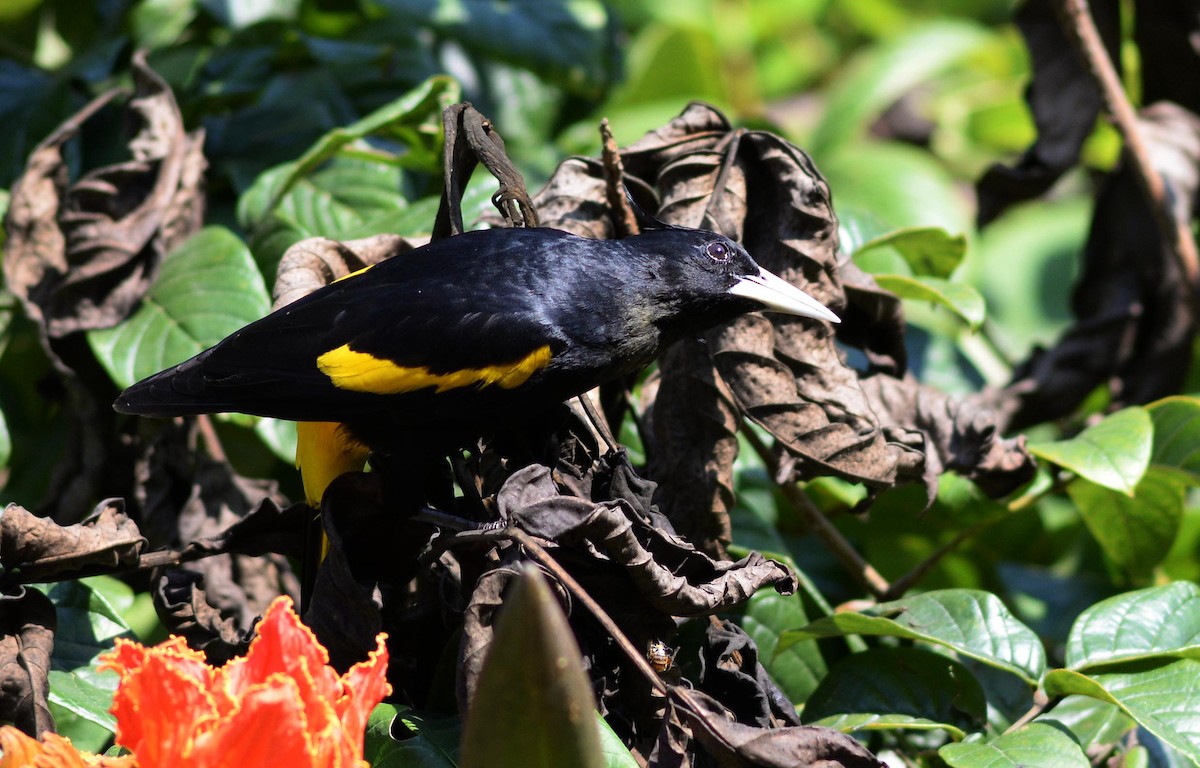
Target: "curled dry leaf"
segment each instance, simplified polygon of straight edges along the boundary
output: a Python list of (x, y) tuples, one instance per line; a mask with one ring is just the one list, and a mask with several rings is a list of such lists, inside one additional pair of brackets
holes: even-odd
[(884, 768), (885, 764), (876, 758), (852, 737), (829, 728), (813, 726), (794, 726), (779, 728), (763, 728), (734, 721), (719, 701), (703, 693), (680, 686), (672, 686), (669, 693), (669, 712), (663, 723), (673, 723), (674, 727), (664, 730), (651, 756), (651, 763), (659, 768), (708, 764), (696, 761), (688, 754), (698, 748), (708, 754), (717, 765), (758, 766), (765, 768), (792, 768), (796, 766), (840, 766), (844, 768)]
[(203, 132), (185, 133), (180, 112), (168, 85), (148, 67), (143, 54), (134, 55), (133, 72), (136, 92), (128, 107), (141, 118), (142, 128), (127, 145), (133, 160), (95, 169), (69, 185), (67, 165), (62, 147), (77, 134), (84, 121), (120, 93), (106, 93), (68, 120), (34, 149), (24, 174), (14, 185), (7, 217), (4, 268), (8, 287), (22, 300), (28, 314), (37, 320), (51, 339), (83, 330), (111, 327), (124, 319), (146, 292), (166, 254), (200, 227), (203, 214)]
[(778, 687), (760, 662), (757, 645), (741, 627), (728, 620), (718, 620), (714, 617), (705, 629), (705, 641), (701, 648), (701, 673), (697, 688), (719, 700), (733, 715), (738, 722), (768, 727), (781, 724), (797, 726), (801, 724), (794, 705)]
[(273, 290), (273, 309), (277, 309), (354, 272), (396, 255), (413, 249), (428, 242), (428, 238), (408, 238), (386, 233), (362, 239), (340, 242), (318, 237), (305, 239), (290, 246), (281, 258)]
[[(1017, 8), (1015, 20), (1032, 58), (1033, 77), (1026, 93), (1037, 129), (1037, 138), (1014, 166), (994, 165), (980, 179), (977, 185), (979, 226), (983, 226), (995, 219), (1012, 204), (1036, 197), (1047, 191), (1065, 172), (1077, 163), (1084, 142), (1094, 129), (1095, 121), (1103, 102), (1100, 90), (1085, 66), (1082, 56), (1066, 35), (1054, 0), (1030, 0)], [(1090, 9), (1113, 61), (1120, 61), (1113, 55), (1120, 43), (1119, 3), (1113, 0), (1090, 3)]]
[(244, 654), (249, 644), (251, 627), (240, 628), (232, 616), (223, 615), (210, 601), (205, 591), (203, 575), (195, 571), (180, 569), (173, 569), (164, 572), (156, 581), (152, 594), (157, 615), (171, 634), (183, 636), (191, 648), (205, 652), (209, 664), (219, 665), (236, 656)]
[(784, 595), (796, 589), (796, 578), (785, 566), (753, 552), (738, 561), (715, 561), (662, 525), (652, 525), (649, 517), (641, 514), (627, 498), (597, 503), (559, 492), (548, 467), (532, 465), (514, 473), (496, 497), (501, 515), (528, 533), (566, 547), (584, 545), (627, 569), (631, 588), (660, 612), (675, 616), (704, 616), (739, 605), (768, 584)]
[(685, 339), (671, 346), (660, 360), (661, 377), (653, 401), (654, 407), (647, 411), (650, 441), (646, 451), (651, 460), (650, 474), (659, 479), (667, 514), (675, 530), (712, 556), (723, 556), (725, 544), (731, 540), (729, 513), (734, 503), (733, 466), (738, 454), (737, 432), (742, 418), (735, 397), (713, 366), (706, 346), (701, 340)]
[(86, 521), (77, 524), (62, 526), (47, 518), (36, 516), (18, 505), (10, 504), (0, 513), (0, 561), (4, 567), (0, 583), (29, 583), (81, 572), (104, 572), (136, 566), (139, 555), (146, 543), (137, 526), (124, 512), (124, 502), (120, 499), (108, 499), (99, 504)]
[(0, 592), (0, 722), (10, 722), (26, 733), (39, 735), (48, 730), (54, 731), (55, 723), (48, 707), (49, 673), (57, 620), (55, 607), (43, 592), (18, 586), (9, 593)]
[(999, 433), (995, 416), (982, 396), (959, 400), (931, 387), (925, 386), (910, 377), (903, 380), (880, 375), (863, 379), (862, 386), (869, 394), (881, 421), (892, 434), (895, 443), (910, 441), (926, 456), (926, 470), (930, 477), (927, 487), (946, 471), (954, 471), (972, 480), (990, 497), (999, 497), (1009, 494), (1032, 479), (1035, 469), (1033, 458), (1026, 450), (1023, 436), (1005, 440)]
[[(1074, 291), (1073, 310), (1077, 321), (1052, 348), (1038, 351), (1016, 371), (1013, 383), (996, 398), (996, 407), (1014, 428), (1058, 418), (1074, 410), (1096, 387), (1106, 385), (1111, 389), (1112, 407), (1149, 402), (1180, 390), (1190, 365), (1196, 321), (1190, 286), (1162, 236), (1134, 171), (1127, 163), (1104, 179), (1083, 256), (1083, 269)], [(1175, 105), (1157, 104), (1147, 109), (1142, 116), (1143, 133), (1157, 170), (1162, 174), (1172, 197), (1175, 214), (1188, 222), (1196, 204), (1200, 172), (1200, 118)]]

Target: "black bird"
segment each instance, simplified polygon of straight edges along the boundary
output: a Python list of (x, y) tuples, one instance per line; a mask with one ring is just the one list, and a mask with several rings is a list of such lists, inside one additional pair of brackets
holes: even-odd
[(298, 459), (310, 503), (317, 504), (326, 485), (342, 472), (362, 468), (368, 448), (381, 448), (407, 430), (450, 422), (492, 423), (554, 405), (609, 380), (640, 370), (671, 342), (751, 311), (765, 309), (832, 322), (839, 319), (818, 301), (759, 266), (739, 244), (711, 231), (668, 227), (620, 240), (590, 240), (552, 229), (495, 229), (471, 232), (435, 242), (347, 276), (247, 326), (197, 356), (129, 387), (113, 404), (118, 412), (158, 417), (221, 412), (235, 412), (300, 421)]

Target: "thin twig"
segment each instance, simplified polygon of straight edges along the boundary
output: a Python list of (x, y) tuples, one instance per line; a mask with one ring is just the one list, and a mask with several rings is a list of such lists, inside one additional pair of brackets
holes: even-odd
[(532, 558), (540, 565), (545, 568), (571, 592), (574, 598), (589, 611), (656, 691), (663, 695), (667, 694), (668, 686), (649, 664), (644, 655), (628, 638), (613, 619), (607, 613), (587, 592), (535, 539), (519, 529), (510, 527), (502, 533), (526, 549)]
[(449, 548), (460, 543), (488, 541), (511, 541), (525, 548), (531, 558), (548, 571), (568, 590), (574, 600), (585, 607), (626, 655), (634, 666), (658, 693), (666, 695), (669, 687), (654, 670), (644, 656), (609, 615), (590, 595), (532, 536), (517, 528), (510, 526), (499, 530), (473, 530), (461, 532), (437, 544), (438, 548)]
[[(778, 484), (785, 497), (796, 510), (800, 512), (816, 534), (847, 571), (874, 597), (878, 599), (889, 592), (890, 586), (878, 571), (865, 560), (808, 496), (793, 481)], [(743, 434), (767, 467), (769, 473), (773, 478), (778, 476), (778, 462), (773, 453), (752, 430), (743, 430)]]
[(1162, 178), (1153, 165), (1150, 153), (1137, 122), (1136, 112), (1129, 100), (1092, 17), (1087, 0), (1059, 0), (1059, 10), (1067, 32), (1083, 55), (1088, 68), (1101, 90), (1107, 109), (1123, 138), (1126, 152), (1131, 160), (1139, 183), (1150, 204), (1157, 225), (1165, 242), (1182, 270), (1191, 289), (1192, 304), (1198, 303), (1196, 290), (1200, 282), (1200, 260), (1187, 222), (1177, 219), (1172, 211)]

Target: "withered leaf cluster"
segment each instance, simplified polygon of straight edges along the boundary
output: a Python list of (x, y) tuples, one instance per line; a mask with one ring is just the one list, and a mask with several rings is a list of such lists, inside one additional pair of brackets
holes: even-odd
[[(1195, 290), (1171, 246), (1142, 187), (1137, 169), (1125, 159), (1100, 180), (1094, 213), (1072, 299), (1075, 323), (1051, 349), (1038, 350), (1018, 368), (1013, 382), (993, 400), (1003, 427), (1018, 428), (1068, 415), (1098, 386), (1108, 391), (1114, 408), (1146, 402), (1180, 391), (1191, 360), (1197, 317)], [(1020, 7), (1015, 17), (1032, 56), (1033, 78), (1026, 95), (1038, 130), (1037, 139), (1014, 166), (994, 165), (978, 183), (980, 224), (986, 224), (1014, 203), (1040, 196), (1079, 162), (1084, 142), (1093, 130), (1104, 103), (1099, 85), (1072, 41), (1053, 0), (1031, 0)], [(1132, 27), (1140, 58), (1144, 107), (1138, 115), (1139, 133), (1164, 184), (1174, 225), (1187, 232), (1200, 209), (1197, 193), (1200, 182), (1200, 92), (1182, 73), (1193, 72), (1200, 61), (1195, 42), (1200, 31), (1200, 14), (1193, 3), (1136, 3)], [(1088, 4), (1111, 61), (1121, 63), (1121, 4), (1115, 0), (1098, 0)]]
[[(570, 579), (556, 582), (583, 653), (599, 709), (623, 738), (658, 765), (842, 763), (880, 765), (850, 737), (802, 725), (763, 668), (752, 641), (732, 624), (713, 619), (766, 586), (790, 595), (797, 581), (785, 565), (754, 553), (735, 561), (726, 557), (737, 432), (748, 419), (772, 439), (783, 484), (828, 474), (863, 484), (873, 493), (905, 483), (922, 483), (931, 499), (939, 474), (957, 470), (998, 496), (1026, 482), (1033, 464), (1020, 441), (1002, 438), (990, 413), (975, 400), (957, 401), (906, 376), (900, 302), (839, 255), (830, 190), (808, 155), (771, 132), (736, 129), (713, 107), (692, 103), (677, 118), (624, 150), (564, 161), (539, 194), (529, 196), (494, 127), (467, 104), (446, 110), (446, 188), (432, 236), (452, 237), (463, 229), (460, 195), (471, 168), (480, 161), (500, 180), (497, 224), (552, 226), (595, 238), (628, 235), (637, 222), (620, 208), (624, 189), (663, 222), (714, 229), (742, 242), (761, 265), (801, 286), (845, 319), (838, 327), (771, 316), (747, 316), (669, 349), (633, 406), (647, 448), (648, 466), (635, 468), (592, 408), (566, 407), (510, 433), (488, 435), (452, 455), (431, 455), (418, 439), (403, 453), (372, 456), (373, 472), (347, 474), (330, 485), (320, 512), (330, 549), (306, 592), (306, 619), (341, 668), (362, 658), (378, 631), (388, 631), (392, 682), (402, 698), (424, 709), (467, 709), (491, 635), (493, 619), (513, 573), (530, 561)], [(132, 109), (145, 123), (128, 145), (134, 160), (68, 180), (61, 145), (100, 104), (91, 105), (38, 148), (13, 196), (4, 264), (10, 285), (42, 328), (46, 348), (84, 408), (79, 415), (101, 444), (85, 446), (69, 470), (89, 480), (48, 503), (54, 522), (11, 507), (0, 518), (0, 599), (6, 600), (0, 661), (7, 682), (0, 716), (35, 732), (47, 726), (45, 660), (54, 629), (52, 612), (24, 583), (100, 571), (148, 573), (161, 618), (218, 662), (242, 649), (258, 615), (275, 594), (301, 591), (286, 558), (302, 556), (309, 509), (286, 503), (273, 485), (236, 476), (204, 419), (159, 423), (117, 422), (106, 409), (113, 393), (79, 339), (81, 330), (118, 324), (142, 296), (167, 252), (199, 226), (202, 210), (200, 136), (184, 132), (169, 90), (139, 59)], [(275, 289), (277, 307), (382, 258), (400, 258), (419, 242), (383, 235), (359, 241), (306, 240), (284, 255)], [(634, 647), (677, 642), (677, 628), (689, 618), (711, 624), (679, 664), (669, 698), (658, 697), (596, 613), (606, 613)], [(79, 523), (79, 493), (123, 482), (129, 516), (119, 498), (103, 502), (95, 518)], [(629, 399), (618, 382), (616, 395), (601, 393), (609, 419), (618, 423)], [(843, 346), (861, 349), (865, 368), (849, 367)]]

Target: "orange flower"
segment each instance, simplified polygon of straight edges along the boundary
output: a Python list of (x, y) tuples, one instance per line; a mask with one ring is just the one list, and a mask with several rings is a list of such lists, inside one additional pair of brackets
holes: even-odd
[(0, 730), (0, 768), (138, 768), (133, 756), (117, 757), (106, 757), (77, 751), (68, 739), (52, 733), (46, 733), (43, 741), (39, 742), (12, 726), (2, 726)]
[[(101, 656), (102, 667), (116, 670), (122, 677), (111, 708), (117, 720), (117, 743), (132, 751), (135, 763), (88, 763), (94, 756), (78, 755), (76, 762), (46, 762), (46, 768), (88, 768), (92, 765), (147, 768), (217, 768), (253, 765), (284, 765), (302, 768), (355, 768), (368, 765), (362, 758), (364, 732), (369, 712), (391, 691), (386, 679), (387, 654), (382, 633), (377, 639), (377, 649), (341, 677), (328, 665), (328, 654), (294, 612), (289, 599), (280, 597), (269, 607), (246, 654), (217, 669), (206, 665), (203, 654), (188, 648), (182, 638), (174, 637), (154, 648), (119, 639), (114, 650)], [(7, 741), (0, 767), (27, 765), (19, 756), (9, 762)], [(51, 741), (40, 745), (44, 755)], [(13, 752), (29, 748), (22, 742)]]

